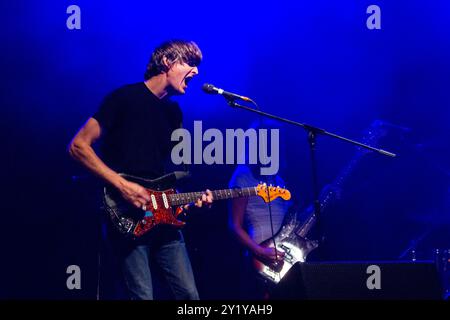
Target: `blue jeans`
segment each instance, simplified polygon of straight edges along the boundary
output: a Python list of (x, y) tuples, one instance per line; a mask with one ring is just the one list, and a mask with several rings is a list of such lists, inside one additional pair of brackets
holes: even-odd
[(180, 300), (198, 300), (199, 298), (195, 282), (191, 265), (181, 231), (171, 227), (159, 226), (154, 230), (150, 231), (149, 234), (140, 239), (133, 241), (125, 241), (117, 239), (115, 247), (119, 264), (122, 271), (125, 285), (127, 291), (130, 299), (135, 300), (153, 300), (153, 289), (152, 276), (150, 268), (150, 261), (154, 261), (159, 265), (175, 299)]

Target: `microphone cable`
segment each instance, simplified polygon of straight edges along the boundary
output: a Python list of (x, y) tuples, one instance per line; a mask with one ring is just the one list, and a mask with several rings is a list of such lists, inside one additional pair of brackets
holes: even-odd
[[(273, 218), (271, 202), (270, 200), (269, 181), (267, 176), (265, 176), (266, 191), (268, 199), (267, 205), (269, 213), (269, 217), (271, 232), (271, 237), (275, 251), (275, 255), (277, 263), (279, 262), (277, 248), (276, 244), (275, 237), (273, 222)], [(252, 100), (251, 101), (255, 106), (258, 111), (262, 111), (261, 110), (257, 104)], [(263, 123), (264, 119), (262, 115), (259, 115), (261, 126)], [(275, 177), (275, 185), (276, 183), (276, 175)]]

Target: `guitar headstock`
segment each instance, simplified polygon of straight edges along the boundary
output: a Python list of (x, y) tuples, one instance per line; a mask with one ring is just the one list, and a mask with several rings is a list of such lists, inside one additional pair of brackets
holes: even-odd
[(268, 186), (264, 183), (259, 183), (256, 188), (257, 192), (257, 195), (261, 197), (266, 203), (274, 200), (279, 197), (280, 197), (284, 200), (290, 200), (291, 196), (291, 194), (289, 190), (282, 188), (278, 186), (277, 187), (273, 186)]

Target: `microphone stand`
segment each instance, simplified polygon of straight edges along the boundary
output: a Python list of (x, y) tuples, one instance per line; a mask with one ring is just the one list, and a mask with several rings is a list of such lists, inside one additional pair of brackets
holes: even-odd
[(320, 228), (320, 208), (317, 170), (316, 155), (316, 148), (317, 136), (320, 135), (329, 136), (378, 153), (385, 156), (392, 157), (396, 157), (396, 154), (349, 139), (327, 131), (323, 129), (304, 123), (298, 122), (277, 116), (236, 103), (235, 99), (226, 98), (228, 103), (231, 107), (238, 108), (253, 112), (265, 117), (273, 119), (299, 127), (302, 127), (307, 133), (307, 138), (310, 148), (311, 170), (312, 176), (313, 198), (313, 211), (316, 221), (316, 225), (319, 235), (319, 242), (322, 242), (323, 238)]

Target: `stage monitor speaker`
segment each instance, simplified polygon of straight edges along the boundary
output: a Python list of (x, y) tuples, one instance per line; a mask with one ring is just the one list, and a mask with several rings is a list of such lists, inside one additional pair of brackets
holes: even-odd
[(373, 261), (369, 262), (346, 262), (296, 263), (275, 288), (272, 295), (273, 299), (283, 299), (290, 300), (297, 299), (320, 300), (370, 300), (374, 299), (389, 300), (409, 300), (413, 299), (434, 300), (442, 300), (442, 288), (438, 271), (435, 264), (431, 262), (400, 262)]

